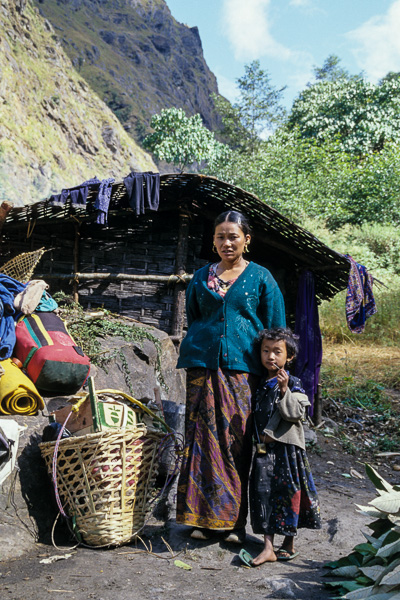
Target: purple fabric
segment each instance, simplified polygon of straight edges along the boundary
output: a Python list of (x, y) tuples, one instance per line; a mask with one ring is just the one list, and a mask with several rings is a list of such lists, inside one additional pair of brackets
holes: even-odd
[(366, 320), (371, 316), (377, 312), (375, 301), (372, 289), (373, 285), (373, 278), (364, 266), (359, 264), (349, 255), (345, 255), (350, 263), (350, 268), (346, 299), (346, 317), (349, 329), (354, 333), (362, 333), (365, 328)]
[(61, 206), (65, 205), (69, 197), (71, 198), (71, 204), (86, 205), (87, 197), (90, 185), (100, 184), (100, 180), (96, 177), (86, 181), (75, 187), (67, 189), (63, 189), (61, 193), (57, 195), (52, 195), (50, 198), (50, 205), (56, 205)]
[(295, 332), (299, 337), (300, 348), (295, 367), (295, 375), (302, 381), (305, 392), (309, 399), (311, 406), (308, 413), (312, 416), (314, 405), (314, 397), (316, 393), (319, 379), (319, 375), (322, 359), (322, 339), (319, 324), (318, 306), (315, 295), (314, 276), (310, 271), (306, 271), (301, 274), (299, 281), (296, 310)]
[(95, 202), (94, 207), (98, 212), (96, 222), (99, 224), (106, 225), (107, 221), (109, 205), (112, 191), (112, 184), (116, 180), (113, 178), (107, 178), (109, 179), (102, 180), (100, 184), (97, 197)]

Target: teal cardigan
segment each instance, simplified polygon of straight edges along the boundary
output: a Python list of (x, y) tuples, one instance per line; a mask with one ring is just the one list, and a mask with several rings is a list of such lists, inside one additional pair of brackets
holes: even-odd
[(275, 280), (267, 269), (250, 261), (246, 268), (228, 290), (224, 298), (207, 287), (209, 264), (196, 271), (186, 290), (186, 304), (188, 331), (180, 346), (180, 353), (177, 368), (203, 367), (214, 370), (220, 368), (258, 374), (262, 374), (259, 356), (254, 350), (254, 339), (262, 328), (284, 327), (286, 322), (283, 296)]

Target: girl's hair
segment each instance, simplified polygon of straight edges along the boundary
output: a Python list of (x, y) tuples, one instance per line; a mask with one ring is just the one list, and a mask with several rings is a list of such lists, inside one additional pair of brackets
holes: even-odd
[(237, 211), (228, 211), (224, 212), (217, 216), (214, 222), (214, 232), (216, 227), (222, 223), (226, 222), (230, 222), (235, 223), (240, 227), (245, 236), (251, 234), (250, 224), (247, 218), (241, 213)]
[(263, 340), (281, 341), (281, 340), (285, 342), (287, 351), (287, 358), (289, 359), (296, 358), (299, 348), (299, 336), (294, 333), (290, 328), (277, 327), (272, 329), (265, 329), (260, 331), (256, 339), (257, 348), (260, 348)]

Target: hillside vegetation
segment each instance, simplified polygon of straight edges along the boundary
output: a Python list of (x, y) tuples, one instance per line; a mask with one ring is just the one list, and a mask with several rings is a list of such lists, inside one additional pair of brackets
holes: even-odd
[(27, 0), (0, 0), (0, 111), (0, 200), (7, 199), (18, 205), (43, 199), (53, 192), (75, 185), (96, 175), (100, 178), (113, 177), (121, 178), (132, 170), (157, 170), (151, 158), (125, 131), (116, 117), (75, 70), (59, 43), (52, 27)]
[(132, 136), (140, 140), (147, 131), (152, 115), (163, 108), (175, 107), (184, 109), (189, 116), (199, 112), (205, 125), (215, 131), (219, 121), (211, 95), (218, 92), (215, 76), (209, 69), (204, 59), (201, 41), (197, 27), (189, 27), (176, 21), (164, 0), (63, 0), (33, 0), (40, 11), (53, 25), (60, 42), (76, 68), (89, 84), (114, 112)]

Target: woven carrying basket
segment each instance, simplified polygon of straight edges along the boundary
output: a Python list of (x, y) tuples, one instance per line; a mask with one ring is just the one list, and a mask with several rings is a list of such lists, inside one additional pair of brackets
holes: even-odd
[[(85, 543), (91, 546), (117, 546), (132, 541), (144, 524), (150, 501), (153, 493), (158, 461), (158, 447), (164, 434), (147, 430), (145, 424), (139, 424), (133, 429), (121, 429), (67, 438), (60, 441), (58, 450), (56, 475), (58, 491), (65, 510), (75, 522), (76, 528)], [(40, 449), (50, 474), (52, 474), (52, 464), (56, 442), (40, 443)]]
[(40, 249), (32, 252), (23, 253), (16, 256), (0, 267), (0, 272), (23, 283), (27, 283), (31, 278), (36, 267), (42, 256), (46, 251), (44, 247)]

